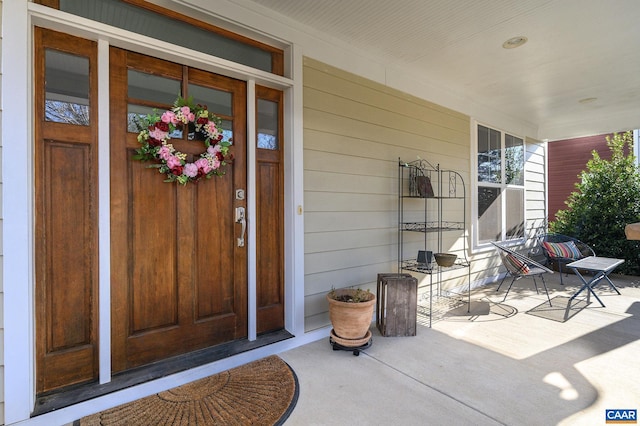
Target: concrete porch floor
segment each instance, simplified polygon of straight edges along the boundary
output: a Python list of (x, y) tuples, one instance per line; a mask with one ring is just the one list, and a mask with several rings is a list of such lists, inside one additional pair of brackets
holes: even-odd
[[(467, 315), (465, 308), (433, 322), (432, 328), (419, 325), (416, 337), (383, 337), (372, 324), (373, 345), (356, 356), (347, 351), (333, 351), (328, 338), (279, 354), (296, 372), (301, 388), (296, 407), (284, 425), (557, 425), (604, 425), (606, 409), (640, 409), (640, 277), (612, 275), (612, 280), (623, 295), (616, 295), (605, 282), (598, 285), (596, 292), (605, 304), (604, 308), (592, 297), (588, 306), (564, 323), (531, 315), (525, 312), (547, 301), (544, 293), (537, 294), (530, 279), (517, 280), (506, 301), (502, 302), (507, 283), (497, 292), (494, 284), (472, 291), (472, 308), (488, 301), (496, 304), (489, 315)], [(557, 273), (546, 277), (550, 297), (572, 295), (579, 287), (578, 278), (571, 274), (565, 277), (563, 287)], [(511, 315), (496, 315), (500, 308), (510, 309)]]

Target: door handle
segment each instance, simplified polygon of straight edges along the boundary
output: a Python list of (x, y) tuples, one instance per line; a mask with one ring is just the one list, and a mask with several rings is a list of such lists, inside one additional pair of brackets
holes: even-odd
[(237, 247), (245, 247), (245, 241), (244, 237), (246, 232), (246, 216), (244, 207), (236, 207), (235, 212), (235, 219), (236, 223), (240, 223), (242, 227), (241, 232), (241, 236), (237, 240)]

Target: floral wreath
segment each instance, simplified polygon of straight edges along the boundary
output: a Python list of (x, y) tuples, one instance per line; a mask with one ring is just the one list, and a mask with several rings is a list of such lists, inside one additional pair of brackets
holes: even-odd
[[(199, 104), (194, 106), (192, 96), (186, 100), (179, 96), (174, 103), (174, 107), (158, 116), (157, 110), (143, 118), (140, 123), (141, 130), (136, 138), (141, 145), (132, 159), (143, 161), (154, 161), (158, 164), (149, 165), (167, 176), (164, 182), (177, 182), (185, 186), (188, 182), (197, 182), (203, 178), (210, 178), (215, 175), (221, 176), (225, 173), (223, 167), (232, 161), (232, 157), (229, 153), (230, 141), (223, 141), (220, 118), (209, 112), (205, 106)], [(187, 162), (187, 154), (176, 150), (169, 142), (171, 138), (171, 133), (179, 128), (188, 128), (192, 123), (196, 133), (201, 133), (205, 138), (204, 143), (206, 150), (193, 162)]]

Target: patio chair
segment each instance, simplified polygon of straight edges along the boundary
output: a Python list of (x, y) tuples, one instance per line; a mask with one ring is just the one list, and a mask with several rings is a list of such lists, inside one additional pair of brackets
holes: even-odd
[(498, 250), (503, 264), (508, 272), (506, 273), (496, 290), (498, 292), (508, 275), (513, 277), (502, 302), (504, 302), (514, 282), (522, 278), (532, 278), (536, 289), (536, 293), (539, 294), (536, 278), (539, 277), (542, 281), (550, 306), (552, 306), (543, 274), (554, 272), (552, 270), (539, 263), (534, 260), (527, 257), (498, 243), (491, 242)]
[(539, 237), (539, 242), (546, 259), (549, 266), (554, 261), (558, 266), (558, 271), (560, 274), (561, 285), (563, 285), (562, 272), (563, 266), (574, 261), (591, 256), (595, 256), (595, 252), (586, 244), (575, 238), (560, 234), (552, 233), (547, 233)]

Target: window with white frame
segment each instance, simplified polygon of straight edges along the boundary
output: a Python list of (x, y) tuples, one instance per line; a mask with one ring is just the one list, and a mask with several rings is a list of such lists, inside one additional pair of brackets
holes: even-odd
[(519, 137), (477, 123), (476, 154), (477, 158), (476, 197), (474, 217), (475, 221), (475, 246), (480, 246), (491, 241), (500, 241), (520, 239), (524, 238), (525, 223), (524, 208), (524, 155), (525, 149), (523, 139)]

